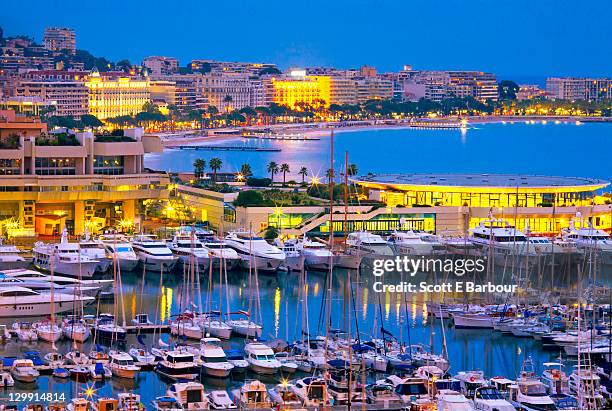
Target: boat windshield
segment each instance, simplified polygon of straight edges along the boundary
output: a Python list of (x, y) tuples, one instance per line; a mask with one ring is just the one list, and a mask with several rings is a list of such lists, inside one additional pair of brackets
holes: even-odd
[(476, 392), (476, 398), (480, 398), (486, 400), (504, 399), (500, 392), (495, 389), (490, 388), (492, 389), (483, 389)]
[(427, 389), (425, 384), (399, 384), (396, 388), (396, 393), (403, 395), (423, 395), (427, 394)]
[(188, 390), (187, 393), (187, 403), (197, 403), (202, 402), (202, 394), (201, 390)]
[(269, 361), (277, 359), (272, 355), (256, 355), (256, 359), (262, 361)]

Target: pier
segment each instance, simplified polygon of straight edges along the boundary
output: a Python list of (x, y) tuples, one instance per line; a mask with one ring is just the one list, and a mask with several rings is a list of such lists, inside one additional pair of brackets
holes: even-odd
[(174, 149), (184, 150), (207, 151), (233, 151), (256, 152), (279, 152), (282, 150), (278, 148), (247, 147), (241, 146), (214, 146), (192, 145), (183, 145), (179, 146), (171, 147)]

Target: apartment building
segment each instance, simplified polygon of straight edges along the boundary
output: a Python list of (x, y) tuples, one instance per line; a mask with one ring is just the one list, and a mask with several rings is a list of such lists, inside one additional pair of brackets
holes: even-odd
[(606, 99), (612, 99), (612, 79), (604, 78), (597, 78), (553, 77), (546, 80), (546, 93), (550, 98), (574, 101), (578, 100), (599, 101)]
[(398, 75), (397, 81), (403, 91), (402, 95), (404, 101), (417, 101), (422, 98), (438, 102), (451, 97), (472, 97), (480, 101), (484, 102), (488, 100), (493, 101), (497, 101), (499, 96), (497, 81), (494, 74), (476, 71), (437, 71), (413, 70), (410, 66), (408, 70), (402, 70)]
[(254, 104), (259, 105), (257, 100), (259, 98), (252, 95), (255, 93), (254, 87), (258, 84), (252, 83), (249, 76), (244, 74), (212, 72), (207, 74), (203, 75), (202, 89), (203, 95), (209, 105), (214, 105), (220, 112), (230, 111), (243, 108)]
[(173, 74), (177, 72), (179, 63), (177, 59), (173, 57), (157, 56), (150, 56), (143, 59), (142, 65), (148, 69), (150, 75), (169, 75)]
[(204, 59), (191, 60), (190, 66), (193, 71), (203, 72), (206, 71), (220, 73), (220, 72), (238, 74), (259, 75), (262, 70), (267, 69), (277, 69), (277, 65), (270, 63), (261, 63), (239, 62), (226, 62)]
[(83, 81), (51, 80), (25, 80), (19, 82), (15, 89), (15, 96), (37, 98), (46, 101), (50, 101), (54, 103), (54, 115), (61, 116), (72, 116), (77, 118), (89, 112), (89, 92)]
[(46, 49), (55, 52), (67, 51), (71, 54), (75, 54), (76, 50), (76, 36), (74, 30), (69, 28), (55, 27), (49, 27), (45, 29), (43, 37), (43, 42)]

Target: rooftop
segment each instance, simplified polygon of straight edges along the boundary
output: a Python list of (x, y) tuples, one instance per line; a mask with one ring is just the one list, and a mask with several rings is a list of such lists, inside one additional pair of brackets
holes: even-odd
[(413, 187), (426, 187), (437, 186), (436, 190), (464, 188), (474, 189), (495, 188), (510, 191), (530, 189), (559, 189), (559, 191), (588, 191), (600, 189), (609, 185), (608, 181), (592, 178), (508, 174), (380, 174), (376, 175), (370, 174), (366, 176), (359, 176), (352, 179), (356, 183), (371, 187), (407, 189)]

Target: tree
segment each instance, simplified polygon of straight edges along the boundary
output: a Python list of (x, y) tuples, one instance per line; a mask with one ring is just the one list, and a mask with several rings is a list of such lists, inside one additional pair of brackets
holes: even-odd
[(271, 161), (267, 166), (267, 170), (271, 175), (271, 179), (273, 183), (274, 181), (274, 175), (278, 173), (279, 171), (279, 167), (277, 163), (273, 161)]
[(299, 173), (302, 177), (302, 184), (306, 183), (305, 182), (305, 177), (308, 176), (308, 169), (306, 167), (302, 167), (299, 172)]
[(81, 119), (80, 121), (83, 127), (87, 127), (94, 128), (100, 127), (104, 125), (96, 116), (88, 114), (84, 114), (86, 115), (81, 115)]
[(358, 174), (358, 169), (357, 165), (353, 163), (348, 166), (347, 172), (348, 176), (354, 176)]
[(219, 111), (217, 107), (213, 105), (209, 105), (207, 109), (207, 113), (212, 116), (213, 116), (219, 113)]
[(228, 95), (226, 95), (223, 100), (223, 101), (225, 104), (225, 110), (229, 112), (231, 109), (231, 104), (233, 101), (233, 100), (232, 96)]
[(267, 240), (272, 240), (277, 238), (279, 234), (279, 233), (277, 228), (272, 226), (268, 226), (265, 231), (263, 237)]
[(516, 93), (518, 92), (519, 88), (518, 84), (513, 81), (507, 80), (503, 80), (499, 83), (498, 88), (499, 92), (499, 96), (501, 100), (516, 100)]
[(250, 178), (248, 177), (252, 176), (252, 170), (250, 164), (246, 163), (245, 163), (241, 165), (240, 172), (245, 179)]
[(248, 190), (244, 191), (240, 191), (237, 197), (233, 202), (235, 206), (239, 206), (243, 207), (257, 205), (261, 205), (264, 203), (264, 199), (262, 195), (259, 191), (253, 190)]
[(267, 75), (277, 75), (281, 74), (281, 72), (278, 68), (274, 67), (264, 67), (266, 68), (262, 68), (258, 73), (260, 76)]
[(213, 172), (213, 179), (216, 183), (217, 179), (217, 171), (221, 169), (222, 165), (222, 160), (218, 158), (214, 157), (216, 158), (212, 158), (209, 162), (209, 166), (210, 168)]
[(193, 164), (195, 177), (198, 178), (202, 178), (203, 174), (204, 176), (204, 171), (206, 167), (206, 163), (205, 160), (199, 158), (195, 160)]
[(118, 61), (115, 66), (118, 69), (125, 72), (129, 72), (130, 71), (132, 66), (128, 59), (123, 59), (119, 61)]
[(283, 163), (280, 167), (280, 172), (284, 173), (283, 174), (283, 184), (287, 183), (286, 182), (286, 173), (290, 172), (290, 168), (288, 164), (287, 163)]

